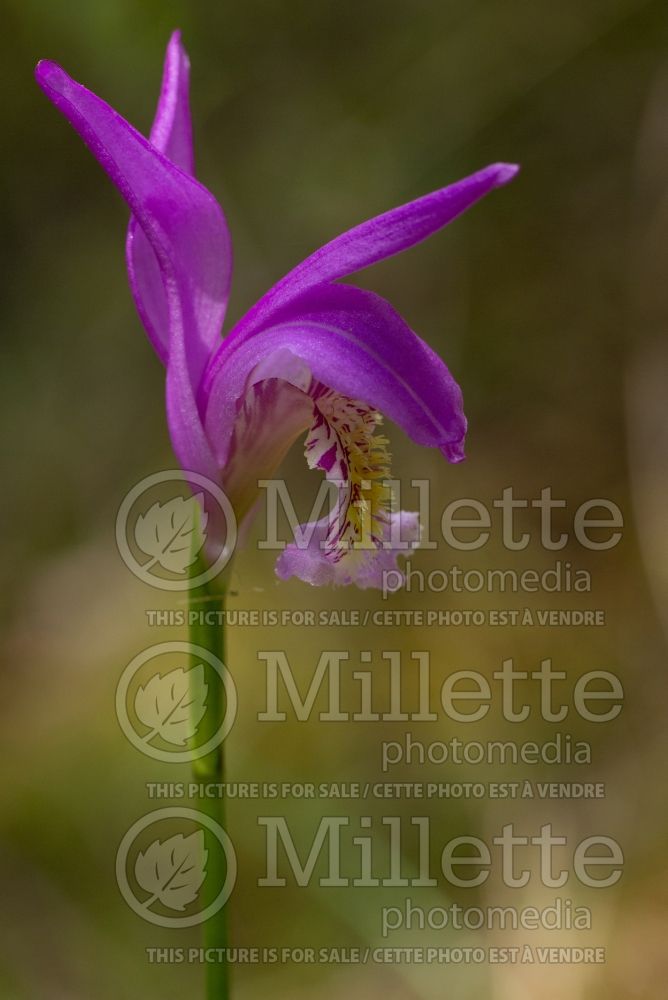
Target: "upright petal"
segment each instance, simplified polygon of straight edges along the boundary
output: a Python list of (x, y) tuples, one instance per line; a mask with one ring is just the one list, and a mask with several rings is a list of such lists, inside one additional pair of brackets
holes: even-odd
[(170, 350), (175, 356), (175, 366), (168, 378), (170, 429), (176, 453), (183, 467), (209, 475), (215, 472), (212, 453), (204, 433), (196, 406), (196, 391), (207, 360), (220, 330), (227, 301), (229, 277), (220, 264), (230, 257), (229, 236), (222, 211), (211, 193), (162, 154), (102, 100), (76, 82), (54, 63), (40, 62), (36, 72), (38, 82), (52, 102), (72, 124), (125, 199), (148, 240), (157, 259), (166, 295)]
[[(150, 142), (174, 163), (189, 174), (194, 175), (194, 155), (189, 102), (189, 60), (181, 42), (180, 31), (173, 34), (167, 47), (160, 98), (150, 135)], [(165, 291), (158, 262), (151, 246), (133, 215), (129, 223), (126, 247), (126, 258), (130, 285), (138, 312), (156, 351), (163, 363), (167, 363), (169, 328)], [(221, 262), (221, 272), (226, 265), (231, 270), (231, 260)]]
[(500, 163), (489, 166), (455, 183), (371, 219), (343, 233), (313, 253), (286, 275), (263, 296), (238, 324), (234, 335), (246, 335), (267, 324), (277, 309), (298, 298), (312, 286), (336, 280), (407, 249), (424, 240), (456, 218), (493, 189), (509, 182), (520, 169), (515, 165)]
[(191, 175), (195, 175), (195, 167), (191, 117), (189, 103), (189, 89), (190, 63), (186, 52), (182, 44), (180, 31), (175, 31), (170, 38), (166, 52), (161, 91), (155, 118), (149, 137), (152, 144), (167, 156), (171, 161)]

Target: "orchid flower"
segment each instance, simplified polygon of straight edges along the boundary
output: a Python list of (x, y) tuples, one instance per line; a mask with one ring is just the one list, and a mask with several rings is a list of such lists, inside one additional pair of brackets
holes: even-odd
[(149, 141), (108, 105), (50, 61), (39, 62), (35, 75), (46, 95), (75, 128), (132, 210), (126, 250), (131, 291), (152, 345), (166, 368), (167, 419), (174, 451), (183, 469), (208, 477), (224, 488), (239, 522), (252, 516), (260, 479), (270, 478), (295, 440), (306, 432), (305, 455), (309, 468), (321, 470), (338, 488), (333, 512), (303, 530), (309, 546), (290, 544), (277, 559), (278, 577), (296, 576), (314, 585), (333, 583), (381, 587), (383, 571), (396, 567), (397, 539), (416, 544), (419, 537), (418, 515), (393, 509), (387, 439), (379, 431), (383, 413), (419, 445), (438, 448), (451, 463), (462, 460), (466, 426), (460, 389), (445, 364), (382, 297), (338, 280), (425, 240), (493, 189), (510, 181), (519, 168), (508, 164), (493, 164), (464, 179), (354, 227), (314, 252), (274, 285), (225, 336), (221, 337), (232, 274), (231, 241), (223, 211), (211, 193), (195, 179), (189, 100), (189, 62), (177, 31), (168, 44), (161, 94)]

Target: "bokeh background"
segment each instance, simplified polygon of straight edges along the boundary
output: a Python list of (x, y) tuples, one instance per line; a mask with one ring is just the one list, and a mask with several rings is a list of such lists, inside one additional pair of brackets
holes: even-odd
[[(569, 504), (556, 520), (567, 531), (576, 506), (589, 497), (610, 497), (625, 510), (624, 542), (608, 553), (588, 553), (573, 543), (559, 556), (592, 573), (591, 595), (440, 595), (315, 592), (300, 583), (275, 584), (271, 554), (249, 548), (238, 557), (231, 608), (604, 607), (605, 629), (231, 629), (228, 658), (241, 693), (239, 720), (228, 742), (229, 780), (372, 780), (380, 778), (379, 742), (401, 736), (401, 727), (256, 722), (263, 700), (260, 649), (283, 648), (304, 685), (320, 649), (372, 650), (430, 650), (435, 681), (457, 667), (491, 673), (510, 655), (521, 669), (534, 669), (546, 655), (573, 680), (591, 668), (613, 670), (627, 691), (619, 721), (599, 728), (568, 720), (562, 730), (592, 741), (594, 760), (586, 776), (606, 783), (606, 800), (593, 802), (444, 802), (427, 804), (438, 845), (463, 832), (488, 837), (511, 819), (533, 833), (546, 821), (577, 839), (601, 831), (621, 841), (626, 853), (625, 877), (615, 889), (589, 893), (572, 882), (562, 894), (593, 908), (595, 926), (590, 935), (398, 934), (389, 943), (590, 943), (607, 947), (607, 962), (598, 966), (282, 966), (241, 968), (235, 974), (235, 996), (393, 998), (655, 1000), (665, 992), (668, 916), (666, 769), (668, 538), (668, 347), (668, 10), (662, 0), (489, 0), (219, 3), (3, 0), (1, 317), (0, 428), (6, 467), (2, 499), (2, 673), (0, 677), (0, 855), (4, 926), (0, 939), (0, 996), (12, 1000), (198, 996), (201, 968), (147, 963), (146, 947), (195, 945), (198, 932), (164, 932), (141, 921), (122, 900), (114, 879), (115, 850), (127, 828), (151, 808), (145, 783), (187, 779), (187, 769), (145, 759), (124, 740), (114, 714), (114, 690), (124, 665), (154, 641), (185, 637), (182, 628), (149, 629), (145, 609), (180, 605), (132, 578), (114, 548), (114, 517), (124, 493), (143, 476), (173, 464), (163, 415), (163, 375), (133, 311), (124, 269), (125, 208), (92, 159), (33, 83), (32, 68), (39, 57), (54, 58), (146, 132), (151, 124), (167, 37), (179, 25), (192, 59), (192, 99), (200, 176), (224, 204), (236, 248), (232, 319), (290, 266), (337, 231), (498, 159), (522, 163), (522, 175), (430, 242), (356, 279), (386, 296), (444, 357), (464, 388), (470, 427), (467, 463), (452, 468), (390, 428), (397, 476), (430, 478), (437, 516), (452, 497), (474, 496), (489, 505), (506, 485), (530, 499), (546, 484)], [(258, 890), (262, 864), (257, 815), (266, 803), (230, 803), (228, 828), (239, 847), (240, 875), (232, 906), (234, 944), (380, 945), (379, 908), (393, 898), (373, 890)], [(399, 768), (392, 776), (408, 780), (581, 779), (582, 768), (543, 769)], [(535, 511), (518, 519), (535, 537), (526, 553), (506, 553), (496, 541), (455, 561), (466, 568), (546, 568), (555, 560), (537, 544)], [(414, 813), (413, 803), (306, 804), (288, 800), (281, 806), (303, 848), (325, 808), (359, 814)], [(422, 906), (521, 902), (493, 881), (477, 893), (422, 890), (410, 894)], [(458, 727), (444, 719), (420, 730), (420, 739), (515, 737), (496, 710), (479, 726)], [(284, 471), (307, 511), (317, 485), (296, 447)], [(423, 571), (451, 566), (453, 553), (442, 547), (412, 559)], [(547, 739), (554, 730), (533, 715), (522, 738)], [(546, 902), (534, 880), (521, 904)]]

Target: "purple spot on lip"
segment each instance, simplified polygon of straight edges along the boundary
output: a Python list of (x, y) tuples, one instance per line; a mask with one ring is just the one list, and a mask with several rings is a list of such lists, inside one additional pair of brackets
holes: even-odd
[(322, 455), (317, 465), (326, 472), (330, 472), (334, 465), (336, 460), (337, 446), (335, 443), (331, 448)]

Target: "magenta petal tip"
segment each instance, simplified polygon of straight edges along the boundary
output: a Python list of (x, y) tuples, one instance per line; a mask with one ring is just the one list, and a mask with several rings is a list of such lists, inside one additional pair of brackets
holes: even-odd
[(465, 460), (466, 456), (464, 448), (464, 439), (463, 437), (458, 441), (444, 444), (440, 446), (440, 451), (449, 462), (453, 464), (457, 464)]
[(517, 175), (520, 170), (520, 166), (516, 164), (504, 163), (499, 163), (494, 166), (497, 173), (497, 186), (501, 186), (509, 182)]
[(177, 28), (173, 30), (168, 43), (168, 50), (177, 49), (182, 55), (186, 56), (182, 38), (182, 32), (180, 28)]
[(40, 59), (35, 68), (35, 76), (38, 82), (47, 81), (52, 74), (54, 69), (57, 68), (55, 63), (46, 59)]
[(49, 90), (58, 92), (62, 91), (64, 82), (71, 82), (66, 72), (56, 63), (47, 59), (42, 59), (38, 63), (35, 69), (35, 77), (38, 84), (45, 92)]

